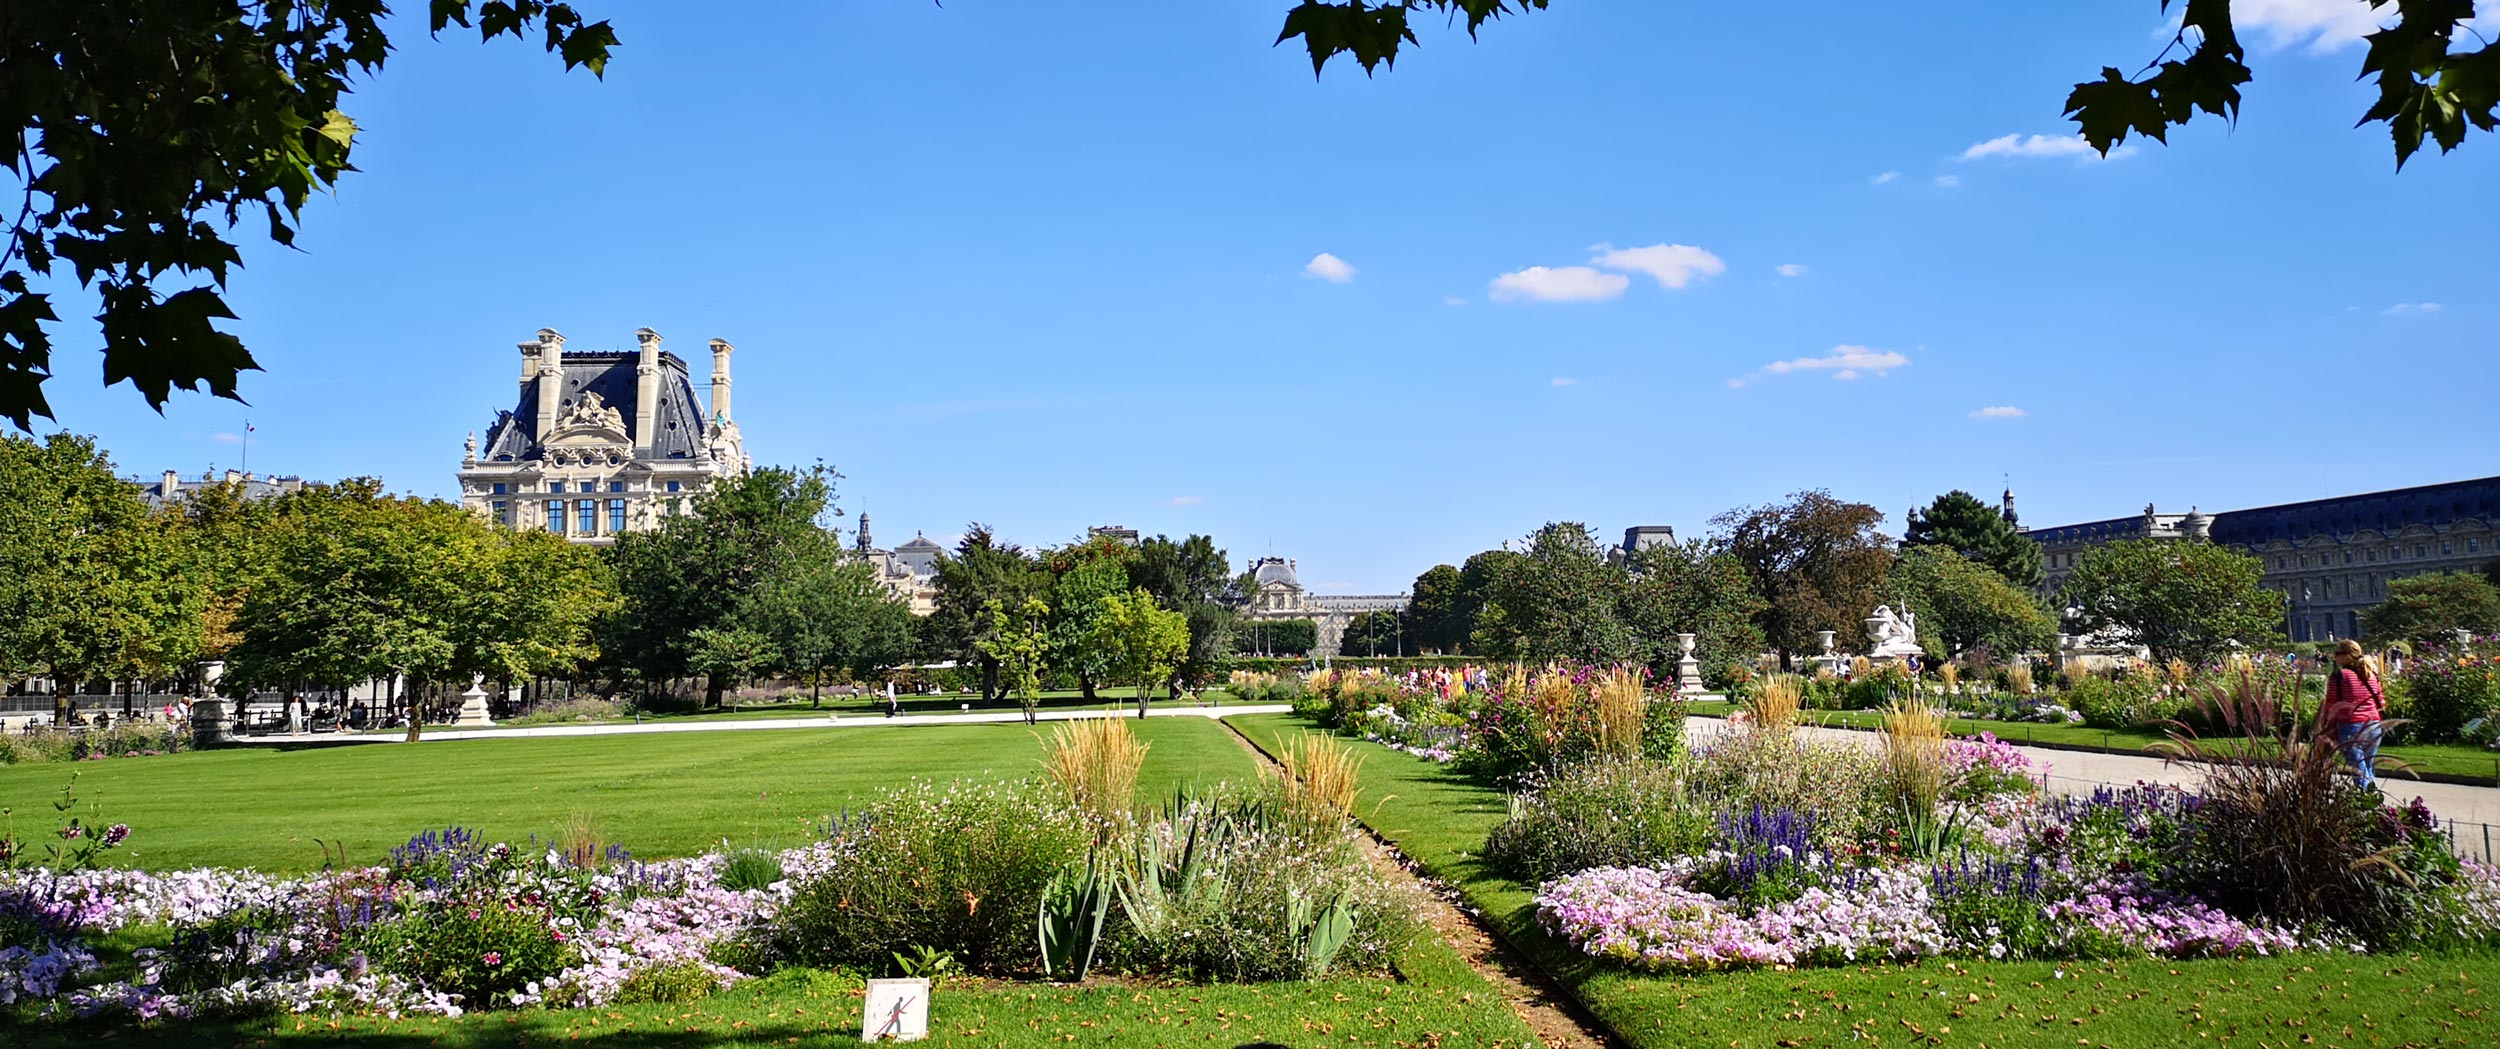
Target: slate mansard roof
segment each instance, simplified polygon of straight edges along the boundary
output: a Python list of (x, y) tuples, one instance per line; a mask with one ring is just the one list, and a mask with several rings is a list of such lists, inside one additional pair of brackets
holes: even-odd
[[(561, 357), (562, 399), (559, 405), (559, 418), (587, 393), (596, 392), (607, 406), (618, 411), (630, 429), (639, 416), (637, 370), (639, 355), (636, 351), (597, 351), (593, 352), (564, 352)], [(707, 417), (695, 393), (686, 362), (664, 350), (659, 355), (661, 371), (652, 455), (659, 460), (696, 458)], [(534, 382), (513, 410), (498, 415), (479, 454), (481, 461), (527, 460), (539, 457), (538, 393)]]
[(2346, 536), (2365, 530), (2387, 535), (2418, 525), (2442, 530), (2464, 521), (2489, 521), (2500, 516), (2500, 476), (2226, 512), (2214, 516), (2211, 535), (2216, 542), (2251, 547), (2278, 540), (2296, 540), (2314, 536)]

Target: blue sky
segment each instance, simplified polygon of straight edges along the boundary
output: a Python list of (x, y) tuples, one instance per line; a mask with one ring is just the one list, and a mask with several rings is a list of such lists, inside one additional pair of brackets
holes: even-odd
[(245, 377), (249, 406), (183, 395), (159, 419), (127, 388), (97, 387), (92, 328), (64, 324), (50, 393), (63, 427), (99, 435), (128, 474), (237, 465), (247, 416), (254, 472), (381, 476), (395, 489), (450, 496), (462, 440), (514, 400), (518, 341), (554, 326), (574, 349), (627, 348), (646, 324), (692, 360), (712, 336), (737, 344), (736, 415), (759, 462), (836, 465), (846, 511), (869, 510), (884, 544), (986, 521), (1023, 543), (1064, 542), (1092, 523), (1214, 535), (1238, 561), (1273, 550), (1322, 590), (1381, 592), (1554, 519), (1703, 531), (1712, 514), (1814, 486), (1900, 513), (1954, 486), (1992, 495), (2010, 474), (2027, 523), (2053, 525), (2161, 507), (2223, 509), (2497, 473), (2491, 252), (2500, 140), (2394, 167), (2383, 128), (2351, 126), (2370, 100), (2346, 0), (2251, 2), (2257, 75), (2236, 128), (2208, 119), (2107, 162), (2073, 156), (2059, 112), (2068, 86), (2110, 64), (2134, 69), (2160, 48), (2155, 2), (1773, 5), (1574, 0), (1466, 38), (1440, 29), (1377, 79), (1270, 46), (1287, 0), (689, 5), (578, 0), (624, 39), (604, 81), (566, 73), (532, 45), (427, 39), (411, 18), (390, 66), (353, 97), (361, 171), (307, 213), (300, 252), (250, 245), (229, 297), (266, 372)]

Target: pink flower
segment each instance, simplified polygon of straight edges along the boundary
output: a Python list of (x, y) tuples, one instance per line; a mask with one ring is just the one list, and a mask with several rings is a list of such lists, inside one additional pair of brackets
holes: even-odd
[(483, 963), (489, 966), (497, 966), (501, 964), (503, 958), (500, 952), (492, 951), (488, 951), (483, 954), (482, 959)]

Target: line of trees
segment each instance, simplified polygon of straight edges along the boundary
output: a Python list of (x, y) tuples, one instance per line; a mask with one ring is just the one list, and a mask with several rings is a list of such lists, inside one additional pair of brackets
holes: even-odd
[(1140, 690), (1163, 687), (1175, 695), (1213, 682), (1230, 652), (1236, 624), (1235, 592), (1225, 552), (1204, 534), (1175, 539), (1159, 535), (1134, 543), (1103, 534), (1063, 546), (1029, 550), (1003, 539), (989, 526), (975, 522), (937, 564), (935, 612), (922, 623), (921, 652), (932, 659), (955, 660), (977, 669), (985, 702), (1039, 688), (1044, 682), (1064, 682), (1094, 701), (1104, 685), (1125, 683)]

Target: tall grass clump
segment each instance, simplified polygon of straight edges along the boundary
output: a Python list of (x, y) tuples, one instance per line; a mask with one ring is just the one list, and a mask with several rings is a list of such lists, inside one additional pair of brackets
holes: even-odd
[(1959, 683), (1961, 676), (1961, 667), (1957, 664), (1950, 662), (1944, 662), (1938, 666), (1938, 673), (1944, 692), (1948, 695), (1953, 695), (1959, 693)]
[(1136, 739), (1124, 718), (1109, 716), (1062, 721), (1047, 742), (1041, 762), (1048, 778), (1062, 790), (1074, 809), (1087, 816), (1104, 835), (1126, 824), (1133, 815), (1139, 771), (1150, 745)]
[(1746, 703), (1748, 718), (1755, 731), (1780, 736), (1788, 735), (1798, 726), (1806, 685), (1798, 676), (1791, 674), (1776, 674), (1767, 677)]
[(1598, 753), (1615, 758), (1629, 758), (1641, 755), (1649, 701), (1640, 671), (1617, 666), (1599, 676), (1592, 689), (1598, 733), (1597, 745)]
[(1279, 777), (1280, 805), (1287, 826), (1302, 832), (1318, 834), (1342, 829), (1350, 822), (1359, 790), (1359, 774), (1364, 758), (1332, 736), (1306, 732), (1282, 745), (1277, 758), (1282, 771)]
[(1944, 721), (1941, 709), (1924, 699), (1908, 698), (1897, 700), (1882, 716), (1885, 769), (1896, 803), (1912, 813), (1932, 813), (1942, 792), (1944, 779)]
[(2028, 660), (2015, 662), (2007, 668), (2007, 675), (2011, 691), (2018, 695), (2030, 695), (2034, 690), (2034, 675)]

